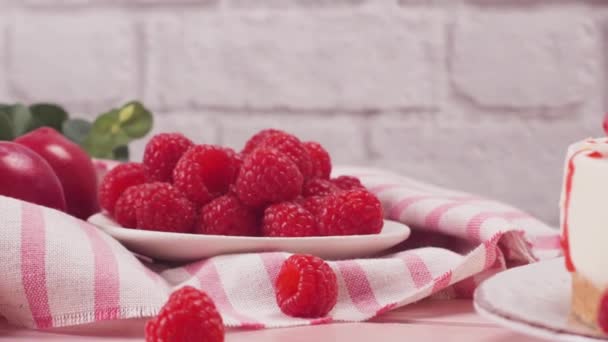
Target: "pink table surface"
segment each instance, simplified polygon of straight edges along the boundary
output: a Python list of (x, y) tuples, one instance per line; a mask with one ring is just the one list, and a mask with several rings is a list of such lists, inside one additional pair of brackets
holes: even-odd
[[(475, 314), (471, 301), (465, 300), (442, 301), (436, 300), (428, 300), (384, 314), (370, 322), (362, 323), (350, 323), (253, 331), (241, 330), (229, 330), (226, 340), (230, 342), (249, 341), (295, 341), (332, 341), (367, 342), (371, 339), (382, 341), (421, 341), (449, 340), (454, 341), (481, 341), (504, 342), (510, 341), (537, 342), (541, 340), (519, 334), (500, 327)], [(143, 327), (145, 320), (126, 320), (122, 321), (105, 322), (89, 325), (57, 329), (47, 332), (18, 329), (4, 324), (0, 324), (0, 341), (85, 341), (126, 342), (143, 341)]]

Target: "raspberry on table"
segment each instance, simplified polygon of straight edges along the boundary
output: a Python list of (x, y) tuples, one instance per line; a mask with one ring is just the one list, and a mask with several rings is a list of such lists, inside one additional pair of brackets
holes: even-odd
[(277, 133), (282, 134), (287, 134), (281, 130), (275, 129), (265, 129), (260, 131), (254, 135), (246, 142), (245, 146), (241, 152), (242, 155), (246, 155), (252, 152), (262, 144), (265, 139), (269, 136)]
[(269, 206), (265, 210), (262, 225), (262, 232), (265, 237), (295, 237), (318, 236), (318, 228), (316, 220), (313, 214), (308, 211), (298, 204), (294, 203), (286, 202)]
[(196, 230), (197, 233), (205, 234), (220, 235), (245, 236), (257, 236), (259, 230), (258, 217), (257, 212), (253, 209), (244, 205), (235, 195), (229, 194), (217, 198), (205, 205), (201, 211), (201, 221)]
[(381, 204), (378, 198), (368, 191), (361, 189), (356, 189), (334, 194), (327, 196), (324, 207), (319, 216), (319, 226), (321, 235), (331, 236), (332, 235), (354, 235), (377, 234), (382, 230), (383, 224), (383, 212)]
[(269, 204), (293, 200), (301, 194), (303, 181), (303, 177), (296, 165), (287, 157), (281, 153), (273, 149), (265, 148), (258, 148), (247, 156), (243, 162), (235, 186), (235, 191), (240, 200), (247, 205), (255, 207), (260, 207)]
[(303, 186), (302, 194), (306, 197), (311, 196), (323, 196), (331, 194), (342, 190), (329, 180), (318, 178), (307, 180)]
[(305, 142), (304, 146), (308, 152), (311, 158), (312, 164), (312, 177), (315, 178), (329, 179), (331, 173), (332, 167), (331, 158), (328, 152), (324, 149), (322, 145), (317, 142)]
[(173, 178), (175, 187), (182, 191), (193, 202), (199, 205), (203, 205), (212, 199), (227, 193), (230, 187), (235, 181), (240, 168), (241, 160), (232, 149), (211, 145), (198, 145), (190, 148), (179, 160), (173, 171)]
[(279, 272), (276, 282), (276, 289), (275, 291), (277, 303), (283, 313), (290, 316), (305, 318), (317, 318), (326, 316), (333, 308), (337, 301), (338, 292), (337, 279), (335, 273), (327, 263), (316, 256), (299, 254), (301, 255), (293, 255), (284, 262)]
[(361, 182), (360, 181), (357, 177), (349, 176), (339, 176), (339, 177), (332, 179), (331, 178), (331, 182), (335, 184), (337, 187), (343, 190), (364, 189), (365, 189)]
[(294, 162), (302, 174), (305, 180), (311, 178), (312, 174), (312, 160), (307, 150), (302, 143), (296, 136), (282, 132), (274, 132), (276, 133), (269, 134), (262, 142), (261, 146), (270, 147), (284, 154)]
[(174, 187), (168, 183), (155, 182), (157, 183), (150, 183), (150, 187), (146, 191), (146, 196), (142, 199), (141, 203), (136, 209), (137, 228), (148, 230), (183, 233), (190, 233), (193, 229), (196, 217), (196, 213), (193, 204)]
[(106, 174), (101, 183), (99, 189), (99, 200), (101, 207), (111, 214), (114, 213), (116, 202), (124, 191), (129, 187), (145, 183), (146, 179), (144, 172), (144, 166), (140, 163), (125, 163), (115, 167)]
[(217, 310), (215, 305), (211, 298), (204, 292), (189, 286), (184, 286), (172, 294), (166, 303), (161, 309), (158, 315), (147, 322), (145, 328), (145, 334), (146, 342), (224, 342), (225, 333), (222, 318)]
[(143, 184), (135, 185), (128, 188), (121, 195), (116, 203), (113, 217), (115, 221), (125, 228), (137, 228), (136, 210), (142, 203), (147, 194), (148, 189), (154, 189), (157, 183), (145, 183)]
[(149, 181), (172, 182), (173, 169), (182, 155), (193, 145), (192, 141), (179, 133), (163, 133), (153, 136), (147, 144), (144, 153), (143, 159), (146, 175)]

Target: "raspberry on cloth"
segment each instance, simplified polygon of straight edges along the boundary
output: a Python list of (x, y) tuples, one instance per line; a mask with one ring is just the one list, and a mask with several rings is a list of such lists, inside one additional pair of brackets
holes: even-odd
[[(387, 171), (361, 168), (335, 168), (333, 175), (354, 175), (382, 202), (386, 218), (400, 221), (413, 228), (412, 237), (396, 249), (378, 258), (326, 261), (337, 278), (337, 303), (323, 318), (296, 318), (283, 314), (276, 300), (276, 285), (283, 263), (291, 255), (282, 252), (255, 254), (225, 255), (186, 264), (149, 264), (137, 258), (118, 242), (88, 223), (54, 210), (6, 197), (0, 197), (0, 238), (2, 242), (0, 270), (0, 314), (13, 324), (39, 329), (87, 323), (104, 320), (156, 316), (172, 292), (186, 284), (203, 290), (215, 304), (224, 324), (229, 327), (265, 328), (326, 323), (334, 321), (363, 321), (397, 307), (409, 304), (430, 296), (446, 298), (469, 298), (480, 281), (511, 266), (534, 262), (542, 258), (560, 255), (558, 232), (520, 210), (499, 202), (426, 184)], [(249, 177), (265, 179), (282, 170), (260, 167), (267, 159), (281, 159), (282, 167), (298, 177), (297, 183), (301, 185), (304, 179), (295, 164), (266, 151), (253, 157), (259, 164), (244, 161), (244, 167), (252, 168)], [(161, 203), (153, 196), (145, 209), (155, 213), (154, 219), (163, 220), (158, 211), (168, 205), (175, 210), (190, 212), (176, 192), (167, 188), (161, 191), (173, 193), (171, 203)], [(240, 196), (257, 203), (275, 201), (262, 189), (250, 187), (250, 179), (242, 179)], [(317, 207), (318, 199), (310, 196), (311, 200), (294, 202), (309, 208)], [(297, 196), (290, 190), (283, 194), (286, 200)], [(184, 215), (184, 228), (188, 228), (189, 219)]]
[(147, 322), (145, 329), (146, 335), (146, 342), (189, 341), (223, 342), (225, 333), (222, 319), (210, 297), (205, 293), (195, 288), (189, 286), (185, 286), (171, 294), (168, 300), (159, 313), (157, 317)]

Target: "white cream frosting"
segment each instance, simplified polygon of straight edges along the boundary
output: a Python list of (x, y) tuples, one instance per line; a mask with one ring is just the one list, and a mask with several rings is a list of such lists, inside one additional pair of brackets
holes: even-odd
[[(579, 153), (573, 160), (575, 169), (572, 181), (569, 212), (569, 245), (572, 262), (577, 272), (585, 277), (599, 287), (604, 288), (608, 287), (608, 139), (602, 138), (600, 139), (587, 139), (570, 146), (566, 160), (565, 174), (561, 202), (561, 219), (563, 228), (564, 214), (564, 206), (566, 194), (565, 180), (568, 172), (568, 163), (573, 154), (581, 150), (588, 150), (590, 153)], [(595, 151), (603, 154), (602, 158), (590, 158), (588, 154)]]

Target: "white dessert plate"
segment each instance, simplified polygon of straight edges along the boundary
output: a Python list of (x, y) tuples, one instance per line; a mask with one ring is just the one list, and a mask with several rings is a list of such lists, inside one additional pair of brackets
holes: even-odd
[(563, 258), (559, 258), (512, 269), (498, 274), (482, 283), (475, 293), (474, 304), (478, 313), (500, 325), (525, 334), (553, 341), (582, 342), (608, 340), (596, 331), (576, 321), (570, 312), (571, 290), (571, 283), (570, 274), (566, 271)]
[(337, 236), (319, 237), (285, 238), (247, 237), (172, 233), (123, 228), (105, 214), (100, 213), (90, 217), (88, 221), (118, 240), (126, 247), (134, 252), (154, 259), (170, 261), (188, 261), (225, 254), (279, 251), (295, 253), (309, 253), (327, 259), (341, 259), (363, 257), (374, 255), (390, 248), (407, 239), (411, 231), (407, 226), (398, 222), (385, 220), (383, 229), (380, 234), (371, 235)]

